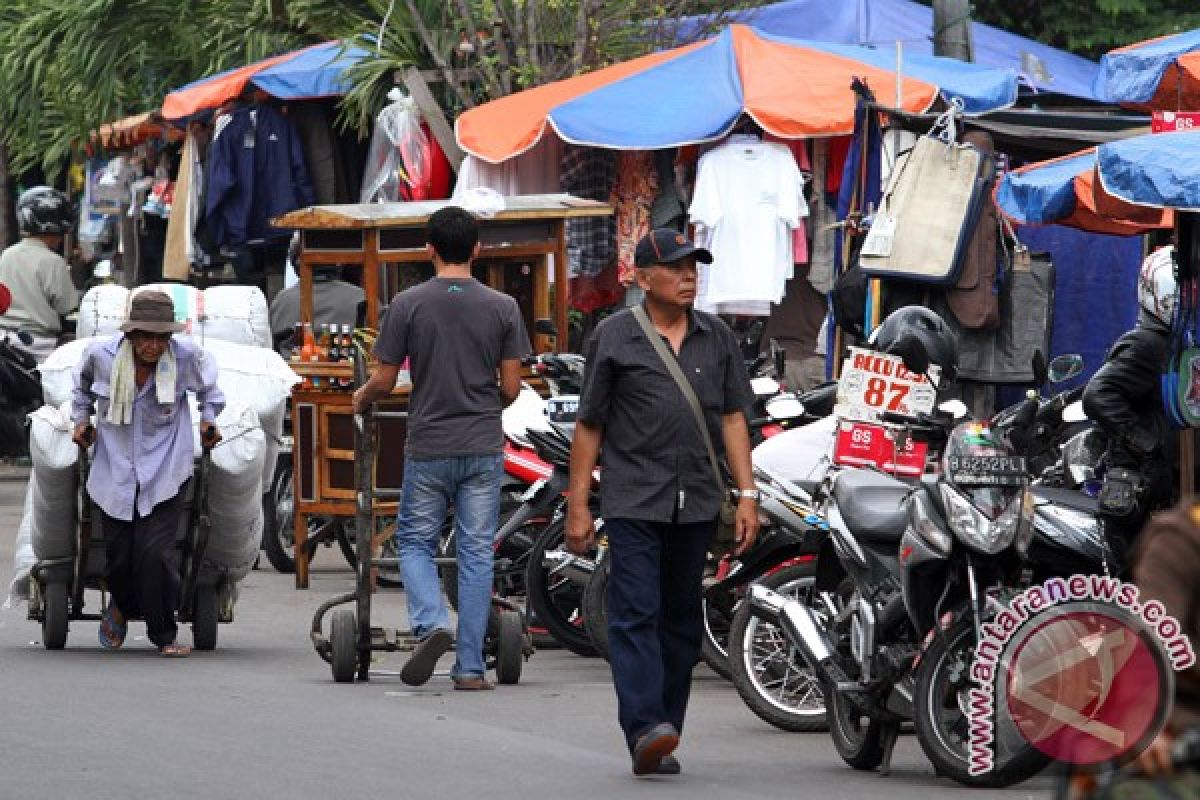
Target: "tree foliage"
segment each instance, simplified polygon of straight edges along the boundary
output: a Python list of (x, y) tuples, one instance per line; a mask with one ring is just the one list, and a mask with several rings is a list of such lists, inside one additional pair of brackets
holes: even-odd
[(1097, 59), (1110, 49), (1164, 35), (1200, 28), (1200, 6), (1193, 0), (973, 0), (974, 19), (1020, 34), (1092, 59)]

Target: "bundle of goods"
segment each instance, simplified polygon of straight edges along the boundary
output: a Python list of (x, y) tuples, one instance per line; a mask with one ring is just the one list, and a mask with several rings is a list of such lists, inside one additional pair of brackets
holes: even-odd
[[(212, 450), (208, 492), (210, 528), (204, 566), (224, 573), (233, 584), (243, 579), (253, 566), (260, 545), (263, 523), (261, 497), (267, 437), (253, 408), (230, 400), (216, 421), (224, 439)], [(9, 602), (28, 597), (28, 575), (34, 562), (75, 556), (78, 513), (78, 447), (73, 443), (70, 401), (58, 407), (46, 406), (31, 415), (31, 450), (33, 468), (19, 532)], [(193, 414), (196, 455), (200, 456), (198, 415)]]
[[(274, 473), (287, 403), (292, 386), (299, 382), (299, 378), (275, 351), (262, 347), (241, 345), (209, 338), (202, 346), (218, 367), (218, 385), (225, 396), (228, 405), (252, 408), (256, 414), (266, 439), (266, 452), (262, 476), (263, 486), (269, 486)], [(108, 335), (86, 339), (78, 339), (58, 348), (38, 367), (41, 377), (45, 402), (56, 406), (69, 401), (73, 390), (75, 369), (91, 343), (107, 339)], [(193, 420), (198, 419), (193, 400)]]
[(205, 345), (214, 340), (268, 348), (272, 347), (267, 300), (258, 287), (236, 286), (215, 286), (202, 291), (186, 284), (162, 283), (139, 287), (131, 291), (119, 285), (100, 285), (92, 288), (84, 296), (80, 304), (77, 333), (80, 338), (116, 334), (125, 319), (131, 295), (144, 290), (159, 290), (167, 293), (174, 302), (177, 321), (185, 324), (184, 334)]

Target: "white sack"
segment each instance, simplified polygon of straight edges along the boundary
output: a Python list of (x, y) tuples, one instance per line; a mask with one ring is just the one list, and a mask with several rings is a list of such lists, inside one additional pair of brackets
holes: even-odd
[(204, 290), (202, 311), (198, 327), (193, 327), (193, 338), (202, 341), (205, 346), (213, 339), (239, 344), (271, 348), (272, 342), (267, 301), (259, 287), (229, 285), (212, 287)]
[(4, 607), (9, 608), (19, 602), (29, 600), (29, 588), (30, 570), (37, 561), (32, 544), (33, 504), (33, 482), (31, 477), (25, 497), (22, 518), (18, 528), (14, 554), (13, 576), (10, 586), (9, 595)]
[(33, 464), (31, 483), (33, 518), (32, 540), (34, 552), (39, 561), (73, 556), (75, 551), (78, 510), (78, 469), (79, 449), (71, 439), (72, 429), (69, 404), (59, 408), (44, 406), (31, 414), (30, 447)]
[(212, 451), (208, 490), (211, 527), (205, 561), (229, 570), (229, 577), (236, 582), (244, 578), (252, 568), (257, 557), (263, 528), (262, 491), (263, 460), (266, 452), (265, 439), (256, 414), (251, 408), (228, 406), (216, 420), (224, 439)]
[(113, 335), (119, 332), (120, 326), (126, 318), (129, 290), (123, 286), (112, 284), (101, 284), (90, 289), (85, 293), (80, 303), (76, 332), (78, 338)]

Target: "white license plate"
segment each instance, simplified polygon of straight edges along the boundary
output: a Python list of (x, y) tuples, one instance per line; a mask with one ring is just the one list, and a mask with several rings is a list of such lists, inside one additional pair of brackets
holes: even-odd
[(570, 395), (549, 398), (546, 402), (546, 412), (550, 420), (554, 422), (566, 423), (575, 421), (579, 405), (579, 397)]

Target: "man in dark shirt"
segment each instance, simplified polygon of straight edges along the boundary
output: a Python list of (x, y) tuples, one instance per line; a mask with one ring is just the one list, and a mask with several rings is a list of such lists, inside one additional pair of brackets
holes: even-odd
[(515, 299), (480, 284), (471, 276), (470, 263), (479, 253), (477, 221), (462, 208), (447, 207), (431, 215), (427, 227), (428, 249), (437, 273), (433, 279), (398, 294), (392, 301), (375, 348), (380, 366), (353, 398), (356, 414), (392, 392), (402, 362), (409, 358), (412, 379), (405, 460), (405, 473), (396, 534), (410, 623), (419, 643), (400, 675), (409, 685), (421, 685), (429, 679), (439, 658), (453, 642), (434, 557), (449, 504), (454, 506), (459, 588), (457, 658), (451, 674), (456, 689), (489, 689), (482, 652), (491, 599), (493, 562), (492, 541), (496, 529), (503, 467), (501, 413), (520, 393), (520, 360), (529, 353), (529, 342)]
[[(592, 472), (603, 448), (600, 500), (611, 561), (608, 601), (610, 661), (618, 700), (619, 716), (637, 775), (679, 773), (680, 767), (671, 754), (677, 746), (689, 696), (692, 670), (699, 656), (702, 631), (702, 579), (707, 550), (714, 535), (723, 490), (717, 486), (703, 438), (689, 403), (630, 310), (612, 316), (599, 325), (587, 349), (587, 367), (572, 452), (566, 541), (574, 552), (586, 552), (595, 534), (588, 503)], [(638, 284), (646, 293), (644, 309), (690, 383), (704, 411), (706, 425), (718, 454), (723, 449), (739, 495), (736, 523), (737, 553), (743, 552), (758, 534), (757, 493), (754, 489), (747, 424), (742, 410), (753, 399), (734, 333), (717, 317), (693, 310), (697, 281), (696, 260), (711, 264), (711, 255), (672, 230), (659, 229), (645, 236), (635, 250)]]

